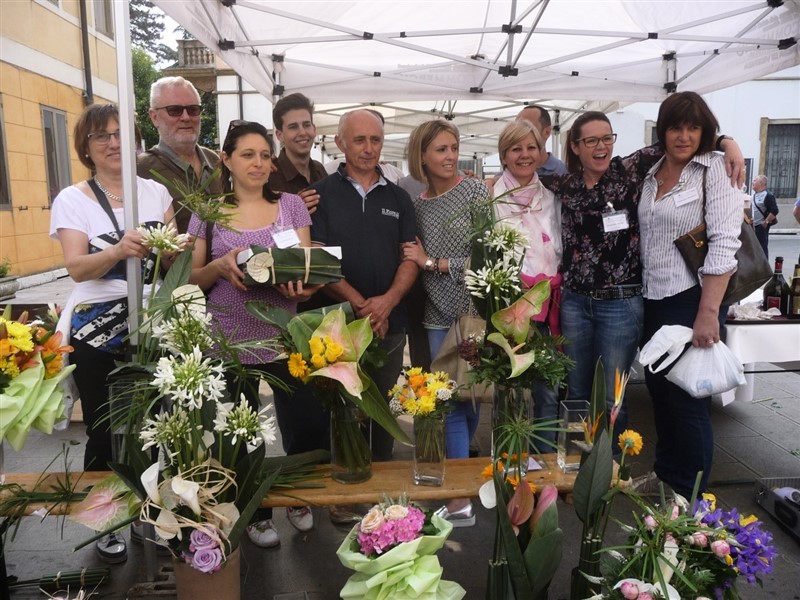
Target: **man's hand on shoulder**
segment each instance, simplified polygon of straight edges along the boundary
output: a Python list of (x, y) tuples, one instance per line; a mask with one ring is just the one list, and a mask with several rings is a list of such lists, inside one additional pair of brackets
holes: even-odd
[(317, 190), (312, 188), (306, 188), (308, 189), (301, 190), (298, 195), (302, 198), (310, 214), (312, 214), (318, 209), (316, 208), (320, 201), (320, 196)]

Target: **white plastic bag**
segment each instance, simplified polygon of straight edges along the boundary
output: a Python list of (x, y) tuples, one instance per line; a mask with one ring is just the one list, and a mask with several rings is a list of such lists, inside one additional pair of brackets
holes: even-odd
[[(666, 376), (667, 380), (679, 386), (693, 397), (700, 398), (724, 392), (746, 383), (741, 362), (725, 344), (720, 341), (709, 348), (698, 348), (691, 346), (684, 352), (684, 346), (692, 340), (692, 329), (684, 326), (663, 326), (641, 350), (639, 354), (639, 362), (649, 368), (651, 372), (656, 373), (675, 363)], [(654, 370), (653, 365), (664, 354), (668, 355)]]

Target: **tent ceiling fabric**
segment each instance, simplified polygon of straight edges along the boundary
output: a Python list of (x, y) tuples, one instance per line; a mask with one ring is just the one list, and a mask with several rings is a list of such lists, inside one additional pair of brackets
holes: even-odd
[(481, 135), (497, 136), (497, 121), (514, 117), (523, 101), (539, 102), (551, 109), (563, 109), (560, 120), (566, 124), (577, 111), (592, 109), (608, 111), (635, 101), (661, 101), (671, 91), (709, 92), (800, 64), (800, 0), (537, 0), (424, 0), (289, 1), (241, 0), (151, 0), (219, 56), (260, 93), (272, 100), (283, 94), (302, 92), (317, 103), (320, 134), (333, 132), (338, 114), (359, 105), (376, 102), (387, 119), (387, 133), (407, 134), (417, 123), (438, 116), (452, 115), (458, 127), (474, 136), (470, 151), (482, 155)]

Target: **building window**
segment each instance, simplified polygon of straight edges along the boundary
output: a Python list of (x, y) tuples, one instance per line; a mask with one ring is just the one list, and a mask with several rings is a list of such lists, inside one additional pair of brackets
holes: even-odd
[(765, 154), (764, 173), (768, 178), (768, 189), (778, 198), (796, 198), (798, 194), (798, 175), (800, 171), (800, 123), (777, 123), (773, 122), (768, 124)]
[(113, 37), (114, 33), (113, 20), (113, 4), (111, 0), (94, 0), (95, 29), (99, 32), (109, 37)]
[(68, 141), (66, 116), (64, 112), (42, 106), (42, 116), (45, 158), (49, 199), (51, 204), (60, 191), (71, 183), (70, 170), (70, 161)]
[(5, 133), (4, 126), (3, 111), (2, 96), (0, 96), (0, 210), (5, 209), (11, 209), (11, 203), (9, 173), (7, 162)]

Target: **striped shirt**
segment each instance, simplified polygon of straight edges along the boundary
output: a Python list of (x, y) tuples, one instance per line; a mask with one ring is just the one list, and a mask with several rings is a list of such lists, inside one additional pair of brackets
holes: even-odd
[[(677, 185), (656, 202), (657, 186), (655, 175), (661, 164), (661, 160), (649, 171), (644, 183), (638, 212), (641, 236), (641, 252), (643, 268), (643, 294), (645, 298), (657, 300), (673, 296), (696, 285), (698, 277), (704, 274), (719, 275), (734, 271), (737, 265), (735, 254), (740, 245), (739, 237), (743, 215), (740, 192), (732, 186), (725, 170), (723, 157), (712, 153), (696, 155), (684, 168)], [(707, 171), (706, 182), (705, 216), (709, 250), (704, 265), (697, 276), (690, 271), (674, 243), (675, 239), (691, 230), (703, 221), (703, 171)]]

